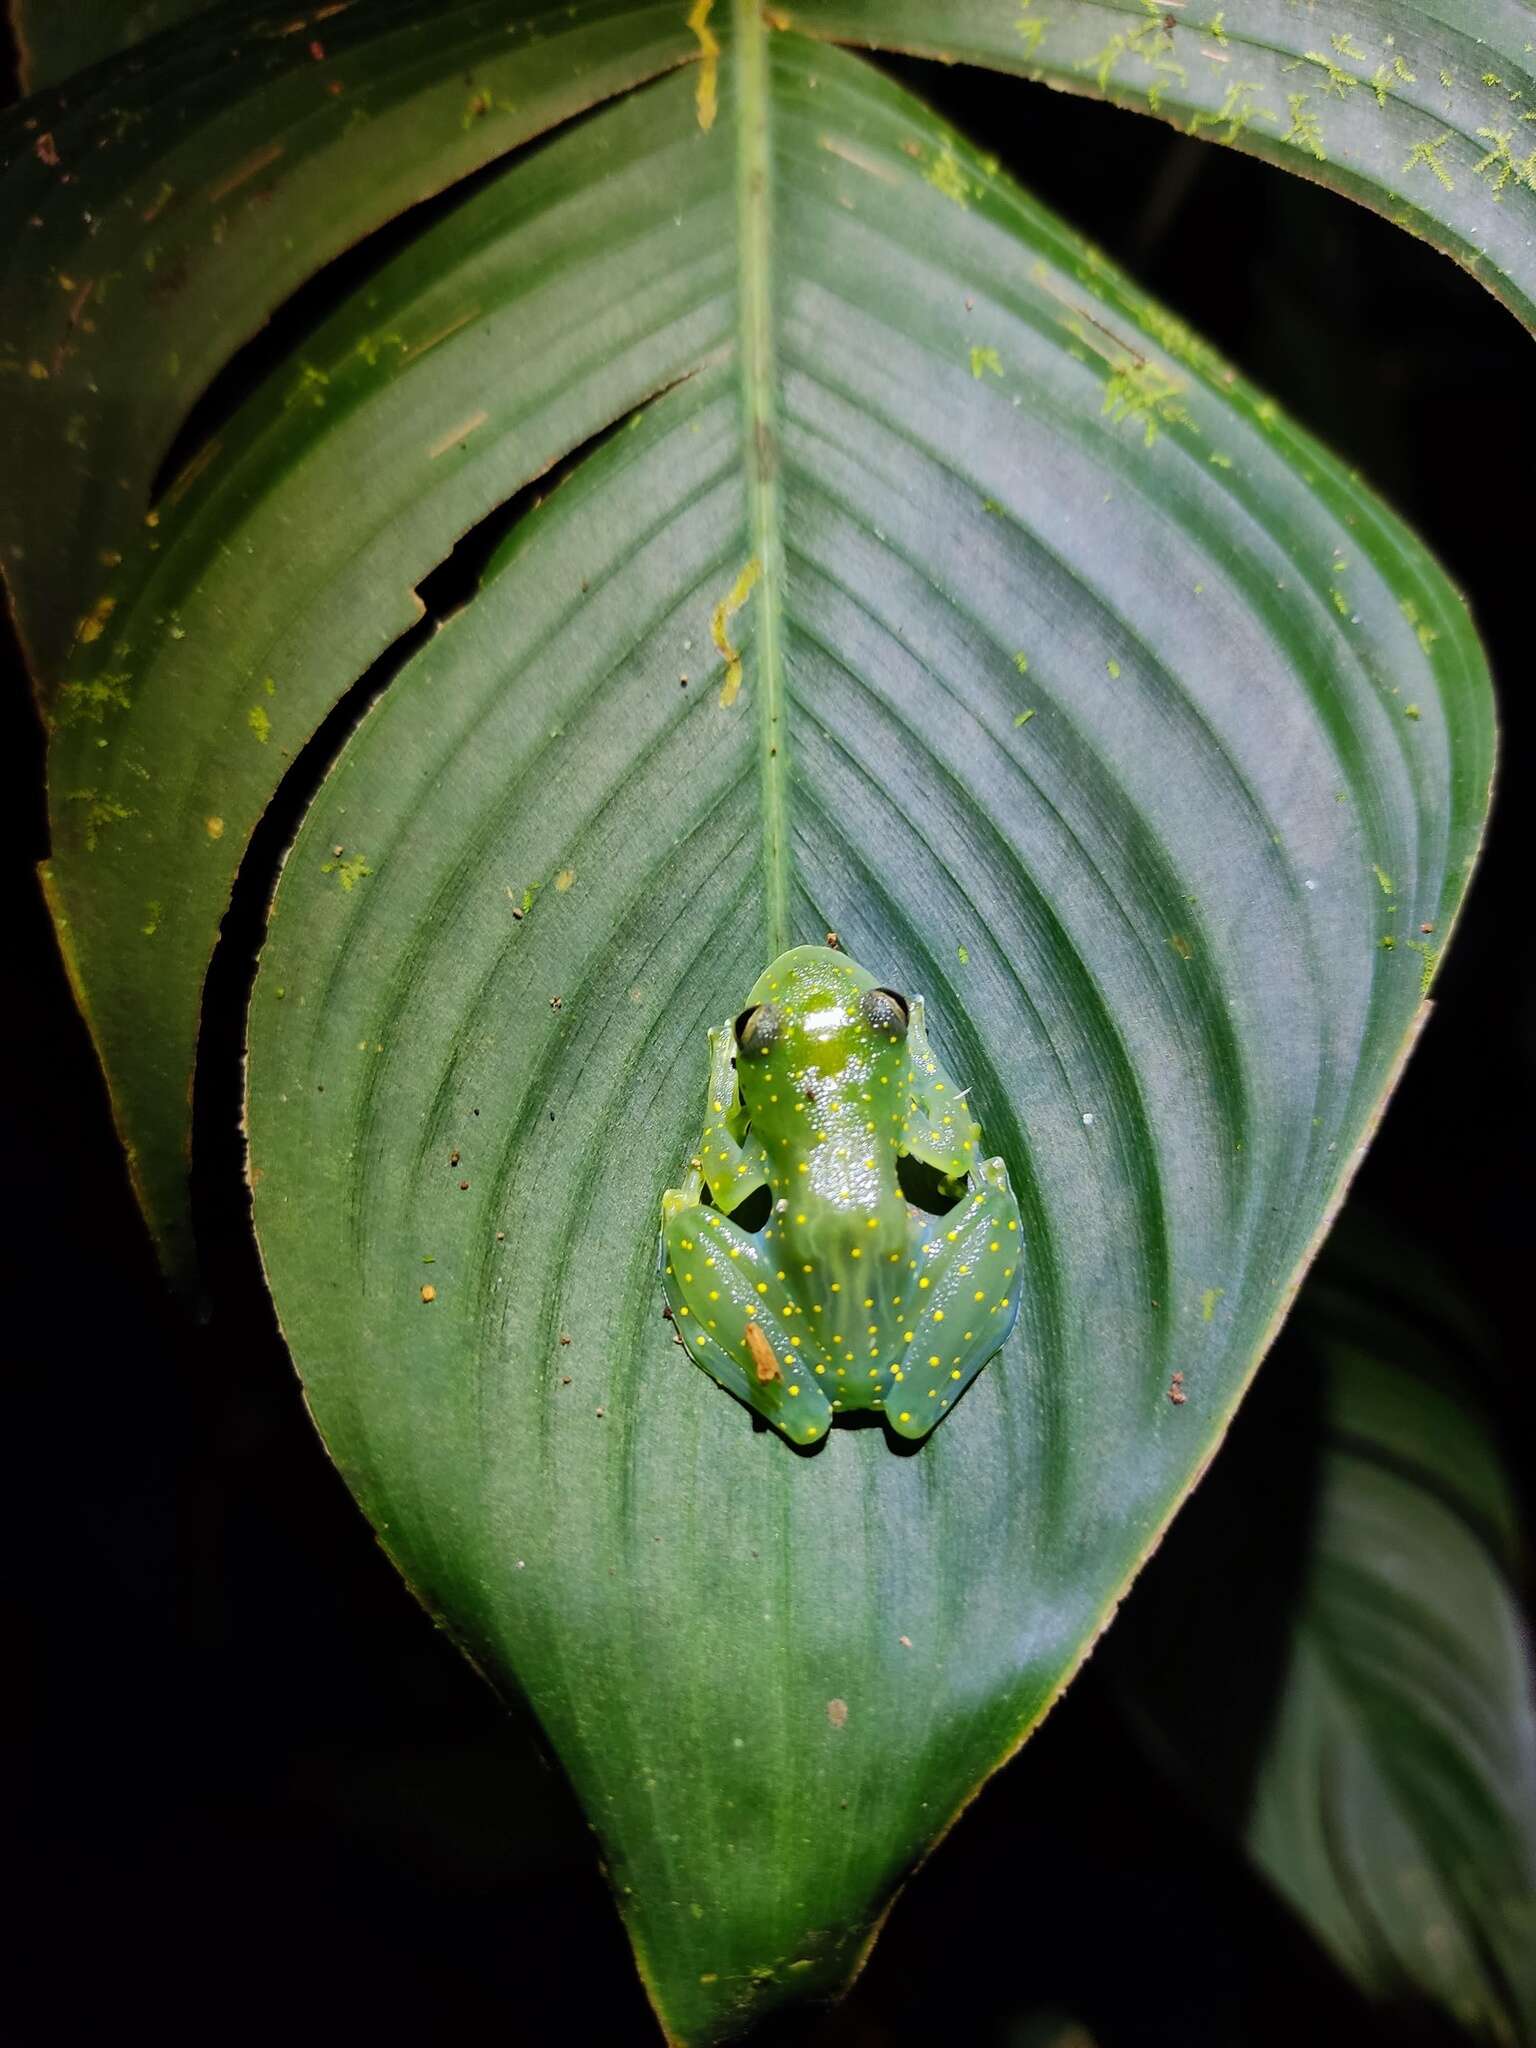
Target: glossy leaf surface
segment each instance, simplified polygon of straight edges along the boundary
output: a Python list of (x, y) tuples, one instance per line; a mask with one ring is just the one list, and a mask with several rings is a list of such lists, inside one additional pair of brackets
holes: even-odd
[(1242, 148), (1356, 198), (1453, 255), (1529, 327), (1536, 327), (1536, 9), (1526, 0), (1462, 0), (1432, 9), (1415, 0), (1346, 0), (1322, 8), (1283, 0), (1139, 0), (1008, 0), (806, 0), (788, 14), (804, 33), (995, 67), (1159, 115), (1192, 136)]

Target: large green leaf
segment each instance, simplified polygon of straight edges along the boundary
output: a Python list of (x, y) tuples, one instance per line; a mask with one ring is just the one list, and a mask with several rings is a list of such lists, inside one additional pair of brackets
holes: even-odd
[[(289, 856), (254, 997), (248, 1106), (258, 1229), (284, 1326), (330, 1449), (412, 1585), (485, 1671), (529, 1694), (596, 1826), (653, 1998), (676, 2039), (717, 2040), (778, 2002), (834, 1989), (850, 1972), (903, 1874), (1057, 1694), (1219, 1438), (1387, 1089), (1475, 848), (1491, 764), (1487, 684), (1463, 612), (1419, 548), (1337, 464), (896, 89), (854, 60), (763, 29), (743, 9), (707, 131), (691, 76), (653, 85), (518, 168), (375, 281), (369, 317), (387, 333), (476, 245), (489, 275), (540, 190), (607, 210), (598, 285), (668, 232), (678, 256), (653, 310), (631, 285), (594, 304), (608, 358), (673, 322), (685, 275), (698, 332), (651, 376), (678, 379), (517, 527), (472, 601), (414, 658), (345, 746)], [(839, 1430), (811, 1457), (760, 1431), (672, 1345), (654, 1272), (659, 1193), (691, 1150), (704, 1105), (705, 1025), (730, 1014), (767, 956), (829, 928), (884, 977), (927, 994), (936, 1034), (1022, 1195), (1032, 1263), (1019, 1334), (918, 1457), (897, 1455), (879, 1430)], [(308, 427), (271, 486), (296, 525), (358, 484), (358, 446), (456, 447), (445, 428), (522, 391), (533, 351), (474, 354), (470, 335), (360, 391), (352, 419), (257, 399), (250, 446)], [(355, 355), (357, 310), (306, 352), (328, 374)], [(214, 472), (176, 510), (215, 549)], [(247, 579), (239, 525), (207, 575)]]
[(1528, 0), (1458, 0), (1431, 8), (1419, 0), (1346, 0), (1324, 12), (1286, 0), (1122, 0), (804, 0), (782, 14), (804, 33), (989, 66), (1160, 115), (1190, 134), (1263, 156), (1371, 206), (1456, 257), (1530, 328), (1536, 325), (1536, 9)]
[[(1523, 1549), (1474, 1329), (1452, 1294), (1406, 1262), (1400, 1245), (1331, 1250), (1310, 1281), (1259, 1399), (1213, 1481), (1132, 1602), (1110, 1663), (1135, 1721), (1198, 1802), (1243, 1836), (1256, 1862), (1367, 1995), (1390, 2012), (1432, 2005), (1470, 2039), (1504, 2044), (1536, 2035), (1536, 1677), (1519, 1612)], [(1213, 1686), (1229, 1701), (1224, 1715), (1209, 1714)]]

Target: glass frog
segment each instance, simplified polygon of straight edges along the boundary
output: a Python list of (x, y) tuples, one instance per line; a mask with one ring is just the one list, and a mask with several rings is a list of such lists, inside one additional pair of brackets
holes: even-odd
[[(908, 1002), (839, 951), (806, 945), (783, 953), (757, 980), (738, 1018), (711, 1031), (710, 1111), (683, 1186), (663, 1195), (663, 1288), (674, 1324), (691, 1359), (798, 1446), (821, 1439), (836, 1412), (877, 1410), (903, 1438), (925, 1437), (1006, 1341), (1018, 1314), (1022, 1237), (1018, 1207), (1002, 1159), (980, 1157), (981, 1134), (964, 1097), (928, 1046), (921, 997)], [(907, 1200), (897, 1170), (902, 1159), (922, 1163), (945, 1211), (935, 1215)], [(744, 1229), (735, 1214), (766, 1186), (771, 1207), (761, 1230)]]

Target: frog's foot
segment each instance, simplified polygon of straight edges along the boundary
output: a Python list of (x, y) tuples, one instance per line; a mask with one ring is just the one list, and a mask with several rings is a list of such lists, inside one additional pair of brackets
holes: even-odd
[(885, 1414), (895, 1430), (906, 1438), (920, 1438), (931, 1430), (1007, 1340), (1018, 1314), (1022, 1238), (1018, 1208), (1001, 1158), (983, 1161), (968, 1192), (948, 1214), (931, 1220), (917, 1252), (920, 1309), (904, 1329), (905, 1349), (896, 1383), (885, 1398)]
[(771, 1250), (720, 1213), (671, 1190), (663, 1199), (664, 1291), (680, 1336), (693, 1361), (798, 1446), (824, 1437), (832, 1416), (820, 1379), (826, 1369), (819, 1350), (773, 1263)]

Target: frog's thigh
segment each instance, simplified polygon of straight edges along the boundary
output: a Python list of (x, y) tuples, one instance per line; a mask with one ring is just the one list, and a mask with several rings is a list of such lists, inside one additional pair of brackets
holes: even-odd
[(1000, 1158), (984, 1161), (970, 1190), (948, 1215), (935, 1219), (918, 1256), (921, 1310), (903, 1359), (901, 1379), (886, 1398), (885, 1413), (895, 1429), (906, 1437), (922, 1437), (937, 1423), (1006, 1341), (1017, 1318), (1022, 1244), (1017, 1205)]
[(713, 1209), (689, 1205), (668, 1210), (665, 1226), (666, 1267), (663, 1286), (680, 1334), (693, 1361), (797, 1444), (824, 1436), (832, 1414), (815, 1369), (824, 1364), (811, 1333), (798, 1327), (802, 1318), (762, 1243)]

